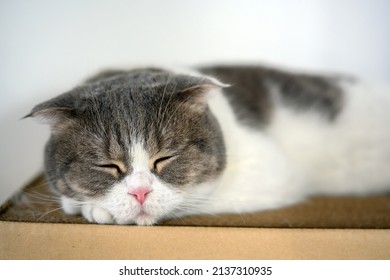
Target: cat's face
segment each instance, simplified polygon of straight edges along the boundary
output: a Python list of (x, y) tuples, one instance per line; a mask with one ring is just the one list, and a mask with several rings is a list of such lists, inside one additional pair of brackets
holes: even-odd
[(80, 201), (80, 205), (91, 204), (108, 212), (116, 223), (125, 224), (152, 224), (163, 218), (174, 217), (176, 213), (184, 211), (194, 203), (194, 197), (205, 197), (210, 190), (203, 186), (219, 177), (225, 166), (225, 148), (219, 125), (207, 106), (207, 96), (215, 85), (213, 81), (203, 78), (175, 74), (159, 70), (138, 70), (129, 72), (120, 72), (99, 76), (84, 85), (35, 107), (30, 115), (48, 120), (52, 128), (52, 135), (46, 147), (45, 158), (45, 168), (49, 183), (64, 196)]

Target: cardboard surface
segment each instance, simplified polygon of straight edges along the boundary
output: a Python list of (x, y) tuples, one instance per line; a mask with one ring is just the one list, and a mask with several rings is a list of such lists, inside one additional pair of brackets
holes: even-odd
[(390, 196), (383, 196), (359, 198), (344, 197), (340, 198), (315, 198), (304, 203), (283, 209), (240, 215), (199, 216), (167, 221), (158, 226), (150, 227), (88, 224), (81, 216), (67, 216), (58, 208), (57, 199), (47, 190), (44, 178), (40, 176), (0, 208), (0, 259), (390, 259)]
[(328, 229), (278, 229), (203, 227), (150, 227), (70, 224), (53, 224), (0, 222), (0, 234), (7, 242), (0, 242), (0, 259), (154, 259), (295, 259), (390, 259), (390, 235), (388, 230)]

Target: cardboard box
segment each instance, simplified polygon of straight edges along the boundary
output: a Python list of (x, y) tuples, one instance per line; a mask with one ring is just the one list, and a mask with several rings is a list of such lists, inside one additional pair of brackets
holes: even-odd
[(0, 259), (180, 259), (367, 259), (390, 259), (390, 196), (362, 197), (314, 198), (304, 203), (283, 209), (240, 215), (198, 216), (166, 221), (160, 225), (151, 227), (88, 224), (81, 216), (65, 216), (47, 188), (42, 174), (0, 208)]

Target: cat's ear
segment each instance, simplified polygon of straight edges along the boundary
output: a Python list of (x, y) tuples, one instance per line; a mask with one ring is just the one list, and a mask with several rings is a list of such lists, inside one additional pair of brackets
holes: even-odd
[(177, 97), (183, 102), (190, 106), (190, 108), (201, 112), (205, 110), (207, 106), (207, 101), (211, 94), (217, 90), (223, 88), (231, 86), (223, 83), (213, 78), (200, 78), (198, 79), (194, 79), (189, 83), (184, 86), (180, 89), (179, 89), (177, 93)]
[(70, 125), (75, 114), (74, 105), (71, 98), (70, 94), (64, 94), (49, 100), (40, 104), (36, 105), (29, 114), (23, 118), (28, 118), (30, 117), (38, 119), (42, 123), (50, 125), (53, 132), (57, 132), (66, 128)]

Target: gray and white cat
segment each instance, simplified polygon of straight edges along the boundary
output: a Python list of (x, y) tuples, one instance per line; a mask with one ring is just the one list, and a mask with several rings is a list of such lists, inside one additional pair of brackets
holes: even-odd
[(99, 74), (71, 91), (36, 106), (28, 116), (43, 118), (50, 124), (52, 133), (45, 150), (45, 171), (50, 186), (60, 194), (64, 213), (81, 214), (91, 222), (106, 223), (152, 225), (163, 219), (194, 214), (239, 213), (258, 211), (291, 205), (314, 195), (364, 195), (390, 191), (390, 89), (383, 87), (370, 87), (360, 82), (342, 78), (290, 73), (269, 68), (250, 66), (221, 66), (200, 68), (195, 71), (178, 71), (159, 69), (139, 69), (128, 71), (110, 71)]

